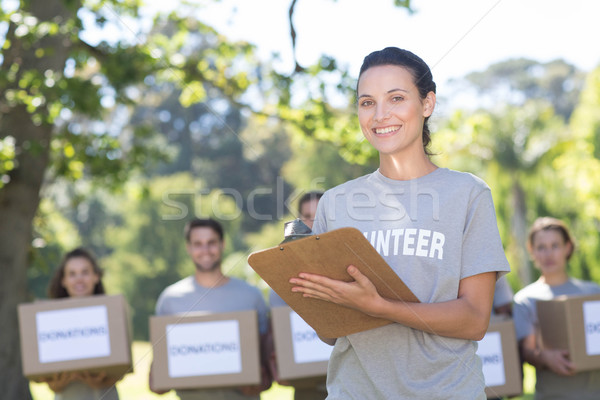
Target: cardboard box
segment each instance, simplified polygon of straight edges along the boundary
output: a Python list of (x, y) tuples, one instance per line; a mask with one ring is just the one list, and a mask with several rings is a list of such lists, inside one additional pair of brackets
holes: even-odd
[(478, 347), (477, 354), (481, 357), (484, 376), (486, 385), (485, 391), (487, 398), (497, 398), (505, 396), (515, 396), (522, 393), (522, 382), (521, 365), (519, 357), (514, 324), (512, 319), (496, 317), (490, 321), (490, 325), (484, 338), (478, 342)]
[(300, 378), (317, 377), (326, 377), (328, 363), (333, 347), (321, 341), (313, 328), (309, 325), (295, 312), (289, 306), (271, 308), (274, 343), (277, 360), (277, 366), (280, 379), (289, 381)]
[(80, 371), (105, 372), (109, 375), (120, 376), (132, 371), (130, 320), (126, 301), (123, 295), (97, 295), (83, 298), (66, 298), (18, 305), (18, 310), (23, 374), (31, 380), (40, 380), (57, 372)]
[(300, 293), (291, 291), (290, 278), (297, 277), (300, 272), (318, 273), (334, 279), (348, 281), (353, 280), (345, 269), (352, 264), (371, 280), (380, 294), (384, 297), (397, 300), (419, 303), (418, 299), (358, 229), (347, 227), (281, 244), (272, 248), (255, 252), (248, 257), (248, 263), (270, 287), (322, 337), (335, 338), (383, 326), (392, 323), (392, 321), (371, 316), (354, 309), (316, 299), (306, 298)]
[(217, 314), (191, 313), (185, 315), (159, 316), (150, 316), (150, 337), (154, 356), (151, 377), (154, 387), (159, 390), (238, 386), (259, 384), (261, 380), (260, 366), (258, 325), (256, 310)]
[(543, 301), (537, 300), (537, 312), (543, 345), (548, 348), (568, 350), (570, 357), (577, 371), (583, 371), (600, 369), (600, 294), (594, 295), (561, 297), (551, 300)]

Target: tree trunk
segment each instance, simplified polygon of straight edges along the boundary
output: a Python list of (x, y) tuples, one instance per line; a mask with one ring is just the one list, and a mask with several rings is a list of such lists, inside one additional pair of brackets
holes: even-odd
[(35, 143), (35, 147), (30, 144), (29, 150), (24, 150), (17, 158), (18, 167), (10, 173), (11, 181), (0, 190), (0, 220), (2, 224), (0, 231), (0, 264), (2, 268), (2, 278), (0, 282), (0, 323), (2, 327), (0, 338), (0, 393), (8, 399), (26, 399), (30, 398), (27, 380), (23, 377), (21, 367), (19, 333), (17, 315), (17, 304), (27, 301), (26, 271), (31, 239), (32, 221), (39, 203), (39, 192), (48, 160), (50, 129), (46, 126), (33, 126), (30, 116), (23, 106), (10, 109), (10, 114), (2, 115), (1, 133), (19, 132), (16, 144), (17, 148), (29, 147), (26, 143)]
[(525, 194), (518, 180), (515, 180), (512, 187), (512, 201), (513, 211), (511, 225), (512, 235), (515, 245), (516, 266), (519, 276), (522, 286), (531, 283), (531, 272), (528, 253), (526, 248), (527, 234), (527, 227)]
[[(0, 189), (0, 330), (0, 397), (4, 399), (31, 399), (28, 382), (23, 376), (20, 355), (20, 345), (17, 312), (17, 304), (28, 301), (27, 278), (28, 258), (32, 236), (32, 221), (37, 211), (40, 191), (49, 160), (50, 142), (53, 126), (42, 123), (35, 123), (25, 105), (8, 103), (4, 97), (0, 95), (0, 139), (11, 135), (15, 140), (15, 168), (9, 173), (10, 181)], [(16, 25), (10, 24), (6, 37), (10, 42), (10, 48), (3, 52), (4, 60), (0, 68), (6, 71), (14, 64), (20, 65), (18, 75), (27, 70), (36, 70), (43, 74), (48, 68), (62, 74), (71, 43), (63, 36), (46, 36), (30, 45), (14, 34)], [(60, 23), (65, 21), (71, 14), (60, 0), (32, 0), (28, 2), (28, 11), (37, 18), (39, 22), (53, 20)], [(34, 52), (39, 49), (52, 49), (43, 57), (37, 57)], [(43, 116), (47, 111), (41, 106), (37, 111)], [(7, 85), (3, 90), (17, 87), (15, 83)]]

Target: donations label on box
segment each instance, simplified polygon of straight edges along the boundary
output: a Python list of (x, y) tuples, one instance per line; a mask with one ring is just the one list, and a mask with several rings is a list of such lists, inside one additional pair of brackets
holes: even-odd
[(507, 396), (514, 396), (522, 393), (521, 365), (519, 358), (516, 337), (513, 320), (508, 318), (496, 316), (491, 319), (486, 335), (478, 343), (478, 347), (477, 354), (480, 358), (482, 362), (482, 367), (485, 383), (485, 392), (488, 398), (497, 398)]
[(252, 385), (259, 384), (261, 380), (260, 347), (258, 325), (258, 318), (256, 310), (248, 310), (225, 313), (193, 312), (184, 315), (150, 316), (150, 339), (153, 349), (153, 363), (151, 371), (152, 384), (156, 390), (187, 389)]
[(591, 356), (600, 354), (600, 300), (598, 301), (587, 301), (583, 303), (583, 315), (585, 331), (586, 353)]
[(169, 377), (182, 377), (221, 374), (229, 374), (240, 373), (242, 368), (239, 324), (237, 320), (227, 320), (225, 321), (213, 321), (178, 324), (171, 324), (166, 327), (168, 358)]
[(328, 363), (333, 347), (321, 341), (315, 330), (288, 306), (272, 307), (271, 311), (274, 345), (276, 354), (278, 374), (280, 379), (290, 381), (308, 378), (322, 378), (326, 376)]
[(503, 352), (500, 332), (488, 332), (483, 339), (479, 343), (477, 353), (481, 359), (484, 377), (486, 386), (500, 386), (506, 383), (505, 369), (503, 356)]
[(65, 298), (33, 302), (19, 305), (18, 309), (23, 375), (32, 380), (42, 380), (51, 376), (58, 372), (77, 371), (103, 372), (111, 376), (119, 377), (132, 371), (131, 342), (131, 330), (128, 304), (123, 295), (96, 295), (80, 298)]
[(110, 356), (110, 338), (106, 305), (95, 306), (38, 312), (36, 316), (36, 323), (40, 362), (44, 363)]
[(305, 363), (327, 361), (329, 360), (333, 347), (320, 340), (315, 330), (302, 319), (296, 312), (290, 311), (289, 315), (291, 328), (294, 359), (295, 363)]

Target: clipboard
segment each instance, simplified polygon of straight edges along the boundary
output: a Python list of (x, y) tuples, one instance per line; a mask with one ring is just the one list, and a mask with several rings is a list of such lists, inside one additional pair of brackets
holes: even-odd
[(411, 302), (420, 302), (413, 293), (377, 252), (360, 231), (354, 228), (347, 227), (281, 244), (275, 247), (255, 252), (248, 257), (248, 263), (269, 286), (322, 337), (335, 338), (383, 326), (394, 322), (384, 319), (373, 317), (356, 310), (329, 302), (316, 299), (304, 298), (301, 293), (292, 292), (289, 279), (297, 276), (301, 272), (315, 273), (339, 280), (353, 281), (346, 269), (349, 264), (354, 265), (373, 282), (380, 295), (387, 298)]

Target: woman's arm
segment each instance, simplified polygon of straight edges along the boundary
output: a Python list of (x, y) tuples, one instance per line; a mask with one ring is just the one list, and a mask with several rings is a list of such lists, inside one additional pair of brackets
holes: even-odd
[(535, 334), (531, 334), (519, 341), (519, 349), (522, 359), (538, 369), (547, 368), (557, 374), (565, 376), (575, 375), (574, 366), (570, 361), (568, 351), (564, 350), (550, 349), (543, 349), (538, 346)]
[(473, 340), (481, 340), (487, 331), (493, 301), (494, 287), (496, 279), (496, 272), (488, 272), (465, 278), (460, 281), (457, 299), (439, 303), (412, 303), (384, 298), (380, 296), (372, 282), (355, 267), (351, 265), (347, 270), (354, 281), (350, 282), (339, 281), (315, 274), (301, 273), (298, 278), (292, 278), (289, 282), (295, 285), (291, 291), (302, 293), (306, 297), (328, 301), (358, 310), (372, 316), (387, 319), (420, 330), (442, 336)]

